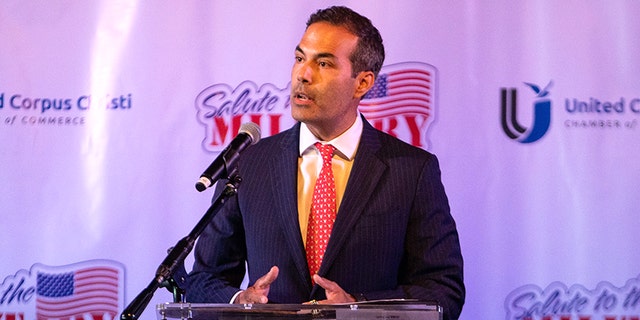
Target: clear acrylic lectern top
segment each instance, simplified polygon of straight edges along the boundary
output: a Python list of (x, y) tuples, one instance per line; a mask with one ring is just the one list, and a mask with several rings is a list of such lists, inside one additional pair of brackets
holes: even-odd
[(442, 320), (442, 308), (436, 304), (402, 300), (372, 301), (349, 304), (321, 305), (301, 304), (206, 304), (184, 303), (169, 303), (157, 305), (157, 314), (158, 320), (219, 320), (256, 319), (340, 319), (344, 320), (361, 319), (424, 320)]

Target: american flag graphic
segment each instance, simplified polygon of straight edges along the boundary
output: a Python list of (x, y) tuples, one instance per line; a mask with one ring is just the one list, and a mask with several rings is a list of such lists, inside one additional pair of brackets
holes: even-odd
[(68, 320), (80, 320), (84, 319), (105, 320), (115, 319), (119, 309), (118, 299), (119, 295), (119, 274), (118, 269), (106, 266), (93, 266), (68, 272), (58, 273), (38, 272), (37, 281), (36, 316), (37, 320), (53, 319)]
[(408, 114), (421, 115), (431, 119), (435, 96), (435, 75), (436, 69), (432, 66), (427, 64), (414, 62), (416, 63), (401, 63), (392, 65), (384, 66), (380, 72), (373, 87), (362, 99), (359, 108), (360, 112), (369, 120), (375, 120), (381, 118), (392, 117), (401, 114)]

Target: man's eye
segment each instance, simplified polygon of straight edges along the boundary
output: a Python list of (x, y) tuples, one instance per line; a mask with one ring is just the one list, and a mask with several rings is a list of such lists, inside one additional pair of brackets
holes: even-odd
[(322, 67), (327, 67), (328, 65), (328, 63), (326, 62), (321, 62), (323, 61), (319, 62), (319, 66)]

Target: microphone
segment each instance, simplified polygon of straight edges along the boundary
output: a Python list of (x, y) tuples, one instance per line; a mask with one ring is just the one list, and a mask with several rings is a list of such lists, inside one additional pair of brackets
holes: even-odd
[(254, 123), (249, 122), (241, 125), (238, 135), (230, 143), (209, 166), (202, 174), (195, 186), (198, 191), (201, 192), (213, 185), (221, 176), (229, 174), (228, 168), (231, 168), (237, 160), (241, 151), (242, 151), (250, 145), (257, 143), (261, 137), (260, 127)]

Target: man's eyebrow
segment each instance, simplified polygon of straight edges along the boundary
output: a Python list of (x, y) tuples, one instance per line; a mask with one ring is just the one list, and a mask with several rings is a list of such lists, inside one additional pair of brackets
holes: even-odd
[[(332, 58), (332, 59), (336, 57), (333, 53), (325, 52), (327, 53), (319, 53), (313, 57), (316, 59), (321, 58)], [(307, 54), (298, 46), (296, 46), (295, 51), (305, 55)]]
[(316, 55), (316, 58), (332, 58), (332, 59), (336, 57), (334, 54), (330, 53), (320, 53)]

